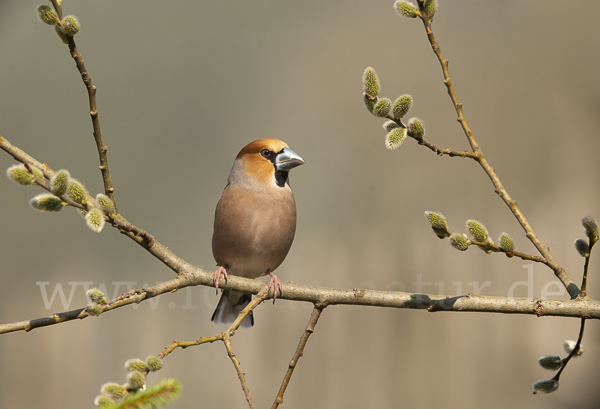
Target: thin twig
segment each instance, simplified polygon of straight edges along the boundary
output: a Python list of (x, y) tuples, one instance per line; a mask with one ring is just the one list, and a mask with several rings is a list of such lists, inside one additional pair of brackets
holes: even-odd
[[(114, 188), (112, 184), (112, 178), (108, 167), (107, 148), (104, 144), (100, 126), (99, 117), (96, 99), (96, 86), (94, 86), (90, 75), (84, 64), (84, 58), (79, 52), (77, 48), (73, 37), (66, 36), (71, 57), (72, 57), (81, 76), (88, 93), (88, 97), (93, 130), (93, 135), (95, 140), (100, 162), (100, 168), (103, 180), (106, 195), (112, 200), (117, 209), (116, 202), (114, 195)], [(62, 6), (58, 0), (51, 0), (61, 22), (63, 18)]]
[(420, 1), (419, 6), (422, 12), (420, 17), (425, 27), (430, 44), (440, 63), (442, 68), (444, 79), (444, 83), (457, 113), (458, 117), (458, 121), (461, 125), (471, 147), (473, 155), (472, 158), (478, 162), (488, 176), (495, 187), (495, 191), (502, 199), (510, 209), (525, 232), (527, 237), (534, 245), (546, 261), (545, 264), (554, 271), (555, 275), (562, 283), (572, 299), (579, 295), (580, 291), (576, 284), (567, 273), (554, 258), (550, 252), (549, 248), (542, 243), (521, 211), (518, 207), (516, 202), (510, 196), (497, 175), (494, 168), (487, 162), (464, 116), (463, 111), (462, 103), (459, 102), (450, 79), (448, 67), (449, 61), (445, 59), (431, 29), (431, 23), (426, 15), (423, 11), (423, 5)]
[(273, 404), (271, 409), (276, 409), (283, 401), (283, 396), (290, 381), (291, 377), (300, 358), (303, 354), (305, 346), (310, 336), (314, 331), (314, 329), (325, 307), (321, 304), (315, 304), (309, 321), (302, 335), (297, 348), (289, 364), (288, 369), (283, 379), (281, 386)]
[(573, 356), (579, 353), (583, 337), (586, 319), (582, 318), (581, 320), (580, 329), (576, 345), (567, 357), (563, 359), (563, 363), (560, 369), (552, 379), (556, 381), (559, 381), (560, 376)]

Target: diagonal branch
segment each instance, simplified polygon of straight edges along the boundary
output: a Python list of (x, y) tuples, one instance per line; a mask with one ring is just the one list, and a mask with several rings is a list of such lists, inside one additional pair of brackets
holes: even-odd
[(277, 396), (272, 406), (272, 409), (276, 409), (283, 401), (283, 397), (299, 359), (303, 356), (305, 346), (310, 336), (314, 331), (314, 329), (325, 307), (321, 304), (315, 304), (314, 308), (309, 321), (302, 335), (298, 346), (290, 362)]
[[(99, 156), (101, 173), (103, 178), (105, 193), (113, 202), (116, 209), (116, 203), (114, 195), (114, 189), (112, 183), (112, 179), (108, 167), (107, 148), (104, 144), (99, 121), (96, 97), (96, 92), (97, 88), (93, 85), (91, 77), (84, 64), (84, 58), (79, 52), (74, 41), (73, 37), (66, 36), (68, 46), (70, 54), (73, 59), (85, 85), (87, 90), (94, 137)], [(52, 0), (52, 3), (58, 15), (60, 20), (64, 17), (60, 0)]]
[[(445, 59), (431, 29), (431, 23), (425, 12), (421, 13), (420, 17), (425, 27), (430, 44), (440, 63), (442, 68), (444, 79), (444, 83), (457, 113), (458, 117), (458, 121), (461, 125), (475, 156), (474, 158), (480, 165), (488, 176), (495, 187), (495, 191), (502, 199), (510, 209), (525, 232), (528, 238), (540, 253), (546, 259), (545, 264), (554, 271), (555, 275), (562, 283), (567, 290), (572, 299), (580, 295), (580, 290), (576, 284), (567, 273), (554, 258), (548, 247), (544, 245), (534, 232), (531, 226), (517, 205), (516, 201), (512, 199), (498, 177), (494, 169), (486, 160), (481, 149), (476, 141), (472, 131), (468, 125), (463, 113), (462, 104), (458, 100), (457, 96), (450, 79), (448, 67), (449, 61)], [(419, 7), (422, 8), (423, 4), (419, 2)]]

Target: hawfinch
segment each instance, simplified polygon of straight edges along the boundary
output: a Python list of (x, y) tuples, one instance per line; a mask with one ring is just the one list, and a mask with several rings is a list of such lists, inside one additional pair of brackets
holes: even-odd
[[(246, 145), (237, 155), (228, 178), (228, 182), (216, 207), (212, 243), (212, 249), (218, 268), (214, 274), (216, 289), (222, 274), (226, 279), (228, 274), (254, 279), (267, 274), (271, 276), (269, 287), (274, 287), (274, 297), (281, 291), (281, 281), (272, 273), (284, 260), (292, 244), (296, 227), (296, 208), (294, 196), (288, 182), (288, 171), (306, 162), (301, 157), (289, 148), (287, 144), (277, 139), (260, 139)], [(250, 294), (224, 290), (211, 320), (215, 323), (228, 324), (234, 322), (240, 311), (248, 305), (252, 298)], [(241, 328), (250, 328), (253, 324), (253, 317), (250, 313), (241, 323)]]

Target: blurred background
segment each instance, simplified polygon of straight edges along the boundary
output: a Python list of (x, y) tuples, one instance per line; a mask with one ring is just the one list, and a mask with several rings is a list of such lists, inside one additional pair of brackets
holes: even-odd
[[(423, 215), (425, 209), (444, 213), (452, 231), (464, 232), (464, 221), (472, 217), (484, 223), (495, 240), (504, 230), (512, 235), (521, 251), (536, 253), (478, 165), (466, 159), (439, 157), (409, 139), (396, 151), (385, 150), (383, 122), (366, 112), (361, 99), (361, 74), (368, 65), (377, 69), (384, 97), (411, 93), (415, 102), (409, 115), (424, 119), (427, 139), (443, 148), (468, 148), (420, 21), (400, 18), (393, 10), (391, 0), (299, 1), (64, 1), (64, 13), (77, 15), (82, 27), (75, 39), (98, 91), (98, 106), (119, 212), (190, 263), (211, 270), (215, 267), (210, 246), (214, 210), (236, 153), (248, 142), (263, 137), (283, 138), (308, 163), (290, 173), (299, 213), (296, 241), (277, 274), (284, 281), (339, 288), (359, 288), (455, 295), (471, 293), (501, 296), (568, 298), (549, 269), (472, 249), (462, 254), (435, 237)], [(542, 240), (579, 284), (583, 263), (572, 243), (584, 234), (579, 219), (590, 212), (600, 219), (600, 137), (600, 55), (598, 51), (600, 2), (586, 2), (584, 8), (565, 6), (564, 1), (441, 2), (433, 29), (450, 66), (451, 77), (468, 121), (484, 153)], [(577, 338), (579, 320), (575, 319), (337, 306), (326, 309), (291, 380), (283, 407), (356, 408), (399, 405), (421, 407), (439, 405), (467, 408), (598, 408), (597, 375), (600, 358), (600, 330), (596, 321), (587, 323), (584, 356), (571, 362), (564, 374), (558, 391), (547, 397), (533, 396), (530, 385), (553, 376), (535, 362), (544, 354), (564, 355), (562, 341)], [(103, 382), (125, 382), (124, 360), (159, 353), (173, 340), (191, 340), (224, 330), (209, 322), (217, 297), (210, 288), (197, 287), (89, 319), (0, 336), (0, 407), (90, 407)], [(108, 226), (100, 235), (88, 229), (77, 212), (68, 209), (58, 214), (39, 214), (26, 203), (42, 189), (20, 187), (0, 177), (0, 323), (31, 319), (85, 306), (85, 286), (101, 286), (110, 296), (173, 278), (174, 274), (140, 247)], [(54, 169), (67, 169), (94, 194), (103, 190), (85, 90), (67, 48), (49, 27), (36, 20), (37, 0), (0, 3), (0, 135)], [(232, 341), (258, 408), (271, 405), (311, 312), (311, 305), (283, 300), (257, 308), (254, 329), (238, 331)], [(172, 408), (209, 407), (247, 408), (237, 377), (221, 343), (175, 351), (149, 382), (176, 376), (184, 385), (183, 396)], [(600, 299), (597, 260), (592, 260), (590, 297)], [(2, 152), (0, 165), (4, 170), (15, 162)]]

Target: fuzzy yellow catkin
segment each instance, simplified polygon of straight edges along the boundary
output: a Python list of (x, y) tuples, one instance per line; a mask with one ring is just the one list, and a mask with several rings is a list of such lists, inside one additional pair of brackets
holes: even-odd
[(367, 94), (372, 97), (377, 97), (380, 91), (380, 87), (379, 80), (375, 71), (372, 67), (367, 67), (364, 72), (362, 80), (363, 84), (363, 91)]
[(37, 210), (44, 211), (57, 212), (61, 210), (65, 207), (66, 203), (59, 198), (51, 194), (41, 194), (36, 196), (29, 201), (30, 206)]
[(76, 202), (85, 206), (87, 202), (89, 194), (85, 187), (78, 181), (72, 178), (68, 189), (67, 194), (72, 200)]
[(385, 145), (387, 149), (393, 150), (399, 147), (402, 143), (406, 137), (406, 129), (398, 127), (391, 130), (386, 136), (385, 141)]
[(416, 138), (421, 138), (424, 136), (424, 132), (425, 128), (423, 122), (418, 118), (414, 117), (409, 120), (408, 124), (408, 128), (411, 135)]
[(394, 8), (401, 16), (405, 17), (414, 18), (420, 15), (418, 8), (413, 4), (409, 2), (405, 1), (396, 1), (394, 4)]
[(375, 105), (373, 109), (373, 114), (378, 117), (385, 117), (389, 114), (391, 107), (391, 101), (387, 98), (381, 98)]
[(463, 251), (467, 250), (470, 244), (470, 242), (466, 235), (459, 233), (455, 233), (451, 235), (450, 234), (449, 240), (451, 245), (455, 248), (461, 251)]
[(79, 32), (80, 28), (79, 22), (78, 21), (76, 17), (72, 15), (67, 16), (62, 19), (61, 23), (61, 29), (62, 33), (70, 37), (72, 37), (77, 33)]
[(88, 227), (93, 231), (99, 233), (103, 230), (105, 224), (105, 220), (104, 215), (101, 210), (97, 208), (92, 208), (85, 216), (85, 220)]
[(70, 175), (68, 171), (64, 170), (60, 170), (53, 175), (51, 181), (51, 192), (57, 196), (61, 196), (67, 192), (70, 182)]
[(11, 180), (18, 184), (23, 186), (30, 185), (35, 181), (36, 177), (35, 175), (27, 170), (23, 164), (13, 165), (7, 169), (7, 177)]
[(395, 119), (400, 119), (404, 117), (410, 109), (412, 105), (413, 101), (412, 95), (404, 94), (396, 99), (393, 105), (392, 112)]

